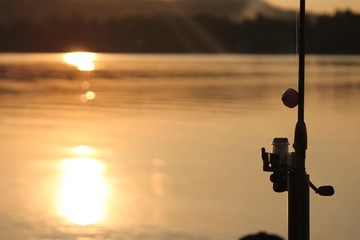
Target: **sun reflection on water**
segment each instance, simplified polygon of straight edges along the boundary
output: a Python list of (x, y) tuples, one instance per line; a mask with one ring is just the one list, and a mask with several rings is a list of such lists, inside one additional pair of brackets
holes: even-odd
[(94, 62), (96, 58), (96, 54), (95, 53), (87, 52), (71, 52), (66, 54), (65, 54), (63, 58), (66, 63), (70, 65), (76, 66), (80, 71), (93, 71), (95, 68), (95, 64)]
[[(94, 70), (95, 70), (95, 66), (96, 54), (91, 52), (70, 52), (63, 55), (63, 61), (69, 65), (75, 66), (79, 71), (86, 72), (90, 72)], [(83, 103), (94, 100), (96, 98), (96, 94), (95, 91), (89, 90), (90, 86), (90, 82), (87, 80), (83, 80), (81, 84), (81, 88), (86, 91), (86, 92), (80, 95), (80, 101)], [(80, 79), (80, 76), (84, 77), (85, 76), (89, 77), (89, 75), (80, 75), (78, 76)]]
[(83, 103), (84, 103), (88, 101), (94, 100), (96, 97), (96, 93), (93, 91), (87, 91), (86, 93), (81, 95), (80, 98)]
[(72, 223), (80, 225), (86, 225), (98, 223), (105, 219), (109, 191), (109, 187), (104, 175), (105, 167), (102, 162), (91, 157), (94, 152), (93, 148), (86, 146), (80, 146), (72, 150), (78, 157), (63, 160), (61, 163), (62, 176), (61, 177), (60, 195), (58, 201), (58, 213)]

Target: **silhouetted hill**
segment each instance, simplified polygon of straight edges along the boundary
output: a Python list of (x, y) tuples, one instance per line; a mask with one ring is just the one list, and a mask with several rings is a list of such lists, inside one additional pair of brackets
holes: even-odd
[(100, 19), (117, 18), (127, 16), (149, 16), (165, 14), (175, 16), (184, 16), (207, 15), (219, 17), (226, 17), (235, 20), (240, 20), (246, 18), (253, 18), (260, 14), (267, 17), (282, 18), (294, 17), (293, 12), (280, 9), (272, 6), (261, 0), (173, 0), (169, 1), (159, 0), (0, 0), (0, 21), (7, 21), (19, 18), (37, 19), (52, 15), (66, 17), (76, 15), (85, 18), (102, 20)]
[(226, 18), (219, 18), (205, 15), (192, 17), (182, 16), (163, 15), (161, 16), (131, 16), (100, 21), (91, 19), (85, 19), (79, 16), (67, 17), (61, 17), (57, 16), (47, 17), (36, 23), (23, 19), (15, 20), (9, 23), (0, 25), (0, 51), (5, 52), (57, 52), (81, 50), (100, 52), (156, 53), (224, 53), (228, 52), (261, 53), (295, 52), (295, 23), (279, 20), (261, 17), (251, 20), (247, 20), (239, 23)]
[[(150, 10), (145, 14), (135, 14), (107, 17), (98, 17), (85, 14), (70, 14), (71, 10), (67, 9), (68, 13), (59, 14), (49, 11), (43, 16), (39, 15), (36, 21), (24, 15), (14, 16), (0, 23), (0, 52), (61, 52), (81, 50), (99, 52), (150, 53), (296, 53), (296, 18), (275, 18), (270, 15), (261, 14), (260, 9), (269, 7), (261, 1), (251, 0), (240, 0), (237, 4), (243, 4), (243, 9), (253, 7), (259, 15), (237, 21), (233, 16), (244, 16), (234, 10), (232, 15), (225, 9), (219, 12), (228, 13), (218, 15), (208, 13), (206, 7), (199, 12), (175, 14), (171, 12), (164, 12), (157, 14), (150, 14)], [(311, 53), (332, 54), (360, 54), (360, 15), (345, 11), (332, 16), (322, 15), (307, 21), (307, 52)], [(176, 0), (184, 5), (203, 2), (204, 0)], [(31, 0), (11, 0), (12, 1), (30, 4)], [(52, 0), (69, 4), (69, 0)], [(218, 0), (205, 0), (215, 4), (219, 4)], [(11, 5), (10, 0), (1, 0), (2, 4), (7, 3)], [(73, 1), (78, 4), (86, 0)], [(122, 3), (131, 0), (118, 0)], [(46, 0), (33, 0), (37, 2)]]
[(309, 52), (321, 54), (360, 54), (360, 14), (355, 14), (348, 10), (349, 11), (339, 11), (333, 16), (324, 15), (316, 17), (315, 21), (308, 25), (307, 34), (307, 41), (308, 39), (307, 48)]

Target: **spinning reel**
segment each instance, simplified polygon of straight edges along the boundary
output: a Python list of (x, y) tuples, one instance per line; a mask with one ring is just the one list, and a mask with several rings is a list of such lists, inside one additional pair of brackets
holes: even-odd
[[(270, 180), (273, 184), (273, 190), (279, 193), (284, 192), (288, 190), (288, 181), (287, 177), (289, 172), (295, 171), (296, 163), (296, 156), (295, 152), (289, 152), (289, 143), (287, 138), (274, 138), (272, 144), (272, 152), (266, 152), (264, 146), (261, 150), (261, 154), (263, 162), (263, 171), (268, 172), (272, 172), (272, 175), (270, 176)], [(309, 186), (318, 194), (322, 196), (332, 196), (334, 193), (334, 188), (331, 186), (322, 186), (318, 188), (309, 180)]]

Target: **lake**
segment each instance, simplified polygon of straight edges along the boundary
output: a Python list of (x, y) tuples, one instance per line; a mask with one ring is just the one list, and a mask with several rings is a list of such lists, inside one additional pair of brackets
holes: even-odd
[[(273, 137), (288, 137), (292, 144), (297, 115), (296, 109), (285, 108), (280, 100), (282, 92), (288, 88), (297, 88), (297, 57), (290, 55), (154, 55), (86, 54), (69, 55), (57, 54), (0, 54), (0, 194), (0, 239), (74, 239), (78, 240), (101, 239), (157, 240), (180, 239), (196, 240), (235, 239), (262, 231), (287, 237), (287, 194), (273, 192), (268, 173), (262, 172), (261, 146), (270, 149)], [(360, 217), (360, 175), (357, 170), (360, 166), (357, 151), (360, 147), (360, 56), (307, 56), (306, 64), (305, 120), (308, 128), (307, 172), (316, 186), (332, 184), (336, 192), (333, 197), (322, 197), (311, 191), (311, 239), (360, 239), (357, 222)]]

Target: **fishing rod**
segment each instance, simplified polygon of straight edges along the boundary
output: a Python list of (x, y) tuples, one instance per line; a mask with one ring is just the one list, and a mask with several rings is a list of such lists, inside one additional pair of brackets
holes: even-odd
[(318, 188), (310, 181), (309, 174), (307, 174), (305, 164), (307, 145), (307, 131), (304, 116), (305, 70), (305, 17), (306, 15), (305, 0), (300, 0), (300, 8), (297, 46), (299, 54), (298, 85), (298, 92), (294, 89), (290, 88), (283, 92), (282, 99), (285, 106), (292, 108), (298, 106), (298, 119), (295, 127), (294, 142), (293, 147), (296, 152), (289, 152), (289, 143), (287, 138), (274, 138), (272, 144), (272, 152), (266, 152), (265, 148), (261, 149), (263, 164), (263, 171), (272, 172), (270, 180), (273, 184), (273, 190), (280, 193), (288, 191), (288, 240), (310, 240), (310, 227), (309, 220), (310, 216), (309, 203), (309, 191), (310, 187), (318, 194), (322, 196), (332, 196), (334, 193), (334, 188), (331, 186), (322, 186)]

